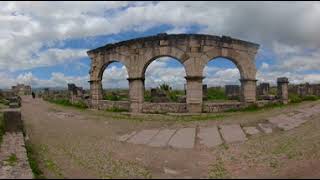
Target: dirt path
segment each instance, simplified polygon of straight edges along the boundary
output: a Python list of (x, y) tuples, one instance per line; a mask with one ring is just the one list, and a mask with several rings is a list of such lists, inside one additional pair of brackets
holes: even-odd
[[(158, 178), (196, 178), (221, 177), (315, 177), (319, 175), (320, 160), (318, 150), (320, 146), (320, 117), (314, 117), (308, 124), (288, 132), (278, 132), (271, 135), (265, 135), (250, 138), (246, 143), (223, 146), (211, 149), (187, 149), (155, 148), (118, 142), (115, 138), (122, 134), (133, 131), (147, 128), (170, 127), (185, 127), (206, 126), (214, 124), (229, 123), (235, 120), (244, 123), (251, 123), (255, 121), (261, 121), (261, 118), (276, 114), (292, 111), (300, 106), (255, 113), (244, 113), (240, 116), (236, 115), (214, 121), (189, 122), (143, 121), (138, 118), (128, 118), (110, 113), (104, 113), (87, 110), (83, 111), (50, 104), (39, 99), (34, 100), (28, 97), (24, 97), (22, 103), (22, 115), (26, 126), (27, 134), (37, 153), (41, 168), (47, 178)], [(319, 102), (313, 102), (300, 105), (306, 107)], [(295, 174), (290, 172), (298, 167), (299, 171), (295, 170)], [(290, 166), (285, 164), (290, 162)]]

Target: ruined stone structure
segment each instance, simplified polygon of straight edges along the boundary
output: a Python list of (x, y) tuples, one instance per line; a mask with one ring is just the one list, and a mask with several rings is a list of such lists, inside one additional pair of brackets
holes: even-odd
[(302, 97), (307, 96), (313, 95), (318, 96), (320, 96), (320, 84), (312, 84), (307, 83), (303, 84), (293, 85), (289, 86), (289, 92), (295, 94), (296, 94)]
[(288, 102), (288, 98), (289, 100), (288, 96), (289, 92), (288, 94), (288, 85), (289, 83), (288, 78), (284, 77), (279, 77), (281, 78), (277, 78), (277, 95), (280, 100), (283, 104), (287, 104)]
[(83, 99), (84, 93), (84, 91), (82, 87), (78, 87), (74, 84), (68, 84), (68, 93), (69, 99), (71, 102), (72, 103), (76, 102)]
[(257, 89), (257, 94), (260, 96), (265, 96), (269, 95), (270, 84), (268, 83), (263, 83), (259, 84), (259, 85)]
[(130, 105), (130, 112), (143, 112), (144, 94), (144, 86), (145, 72), (149, 64), (158, 58), (165, 56), (175, 58), (184, 65), (186, 73), (186, 106), (188, 112), (203, 112), (203, 97), (202, 89), (203, 71), (206, 64), (211, 60), (218, 57), (223, 57), (228, 59), (234, 63), (239, 70), (241, 79), (241, 101), (244, 103), (252, 103), (256, 101), (256, 75), (255, 56), (259, 47), (257, 44), (223, 36), (222, 37), (210, 35), (192, 34), (175, 34), (171, 35), (163, 34), (159, 34), (154, 36), (139, 38), (107, 45), (91, 50), (87, 52), (91, 60), (90, 79), (91, 103), (92, 107), (98, 107), (99, 103), (102, 99), (102, 76), (104, 71), (110, 63), (117, 61), (122, 63), (126, 68), (128, 73)]
[(208, 91), (207, 84), (203, 84), (202, 90), (203, 92), (203, 99), (205, 102), (208, 98)]
[(225, 93), (229, 100), (230, 99), (238, 99), (238, 98), (240, 94), (240, 86), (238, 85), (225, 85)]
[(17, 94), (18, 95), (31, 95), (32, 91), (31, 86), (22, 84), (17, 84), (17, 86), (12, 86), (12, 88), (13, 92)]

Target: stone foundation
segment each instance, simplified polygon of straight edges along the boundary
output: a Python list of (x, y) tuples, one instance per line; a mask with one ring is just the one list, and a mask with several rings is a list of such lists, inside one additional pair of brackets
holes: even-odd
[(145, 113), (186, 113), (187, 111), (187, 104), (185, 103), (150, 103), (145, 102), (142, 106), (142, 112)]
[(240, 102), (204, 102), (203, 107), (203, 112), (207, 113), (220, 112), (221, 112), (232, 109), (238, 109), (242, 107), (242, 103)]
[(130, 107), (130, 102), (128, 101), (114, 101), (104, 100), (100, 100), (99, 103), (99, 109), (101, 110), (105, 110), (115, 108), (129, 111)]

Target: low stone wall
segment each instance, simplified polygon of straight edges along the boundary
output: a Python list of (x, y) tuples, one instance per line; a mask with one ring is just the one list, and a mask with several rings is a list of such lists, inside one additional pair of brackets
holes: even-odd
[(3, 136), (3, 140), (0, 147), (0, 179), (33, 179), (33, 174), (28, 161), (27, 152), (25, 147), (25, 143), (23, 134), (22, 129), (23, 129), (23, 125), (21, 117), (21, 113), (19, 109), (7, 109), (3, 111), (4, 115), (4, 125), (5, 135)]
[(154, 103), (144, 102), (142, 108), (142, 112), (145, 113), (186, 113), (187, 111), (187, 107), (186, 103)]
[(106, 100), (103, 100), (99, 101), (99, 109), (101, 110), (105, 110), (115, 108), (124, 110), (128, 110), (129, 111), (130, 106), (130, 102), (128, 101), (112, 101)]
[(221, 112), (232, 109), (240, 109), (242, 107), (242, 103), (240, 102), (204, 102), (203, 105), (203, 112), (208, 113), (217, 112)]

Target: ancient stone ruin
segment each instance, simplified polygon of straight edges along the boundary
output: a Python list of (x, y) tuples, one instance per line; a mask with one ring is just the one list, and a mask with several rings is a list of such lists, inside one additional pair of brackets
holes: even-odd
[(306, 84), (301, 84), (293, 85), (289, 86), (289, 92), (293, 94), (296, 94), (302, 97), (313, 95), (316, 96), (320, 96), (320, 84), (314, 84), (304, 83)]
[(225, 85), (225, 93), (228, 98), (229, 99), (233, 100), (237, 100), (239, 98), (240, 94), (240, 86), (238, 85)]
[(87, 52), (91, 60), (90, 79), (91, 107), (98, 108), (103, 99), (102, 86), (102, 76), (104, 71), (109, 64), (116, 61), (120, 62), (125, 65), (128, 73), (130, 105), (130, 112), (143, 112), (144, 102), (144, 88), (145, 72), (149, 64), (157, 58), (167, 56), (175, 58), (184, 65), (186, 73), (186, 111), (195, 113), (203, 111), (203, 88), (202, 84), (203, 76), (203, 70), (206, 64), (211, 60), (218, 57), (224, 57), (235, 63), (240, 73), (241, 81), (240, 99), (242, 103), (256, 103), (256, 75), (255, 56), (260, 45), (253, 43), (225, 36), (219, 37), (219, 36), (196, 34), (159, 34), (154, 36), (139, 38), (107, 45), (91, 50)]
[(12, 91), (18, 95), (20, 96), (23, 95), (31, 95), (32, 91), (31, 86), (22, 84), (17, 84), (16, 86), (12, 86)]

